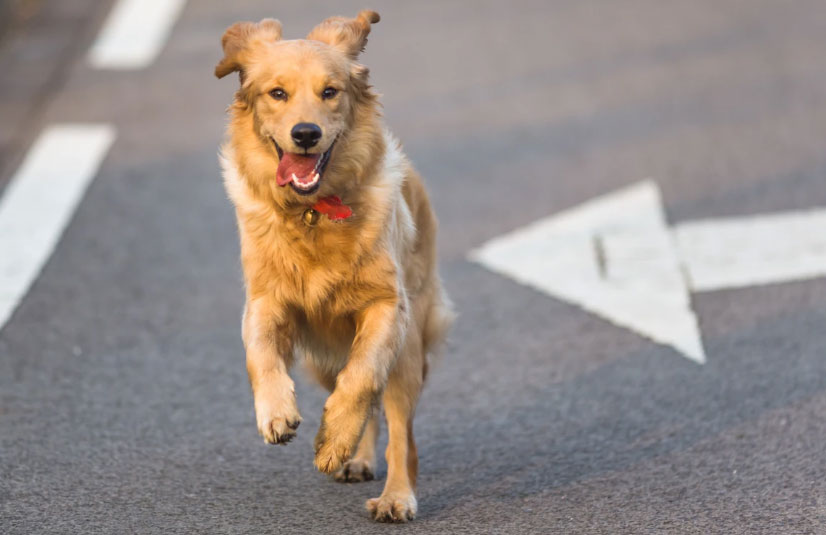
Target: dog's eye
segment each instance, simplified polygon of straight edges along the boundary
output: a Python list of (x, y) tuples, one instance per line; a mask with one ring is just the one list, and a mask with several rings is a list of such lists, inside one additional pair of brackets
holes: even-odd
[(286, 101), (287, 99), (287, 95), (285, 91), (283, 89), (279, 88), (275, 88), (269, 92), (270, 95), (273, 99)]
[(334, 98), (337, 94), (338, 90), (332, 87), (327, 87), (321, 92), (322, 99), (330, 99)]

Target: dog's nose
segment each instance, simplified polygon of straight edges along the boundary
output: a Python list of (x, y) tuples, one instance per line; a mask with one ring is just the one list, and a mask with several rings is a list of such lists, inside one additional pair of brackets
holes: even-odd
[(322, 131), (320, 127), (313, 123), (298, 123), (291, 129), (291, 136), (296, 145), (304, 149), (308, 149), (316, 145), (322, 136)]

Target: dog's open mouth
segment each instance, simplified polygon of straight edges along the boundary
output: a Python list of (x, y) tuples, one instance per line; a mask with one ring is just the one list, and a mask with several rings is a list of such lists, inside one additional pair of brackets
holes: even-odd
[(303, 154), (284, 152), (277, 143), (273, 141), (279, 156), (279, 164), (277, 170), (277, 184), (282, 187), (288, 184), (299, 194), (308, 195), (318, 190), (335, 142), (332, 143), (326, 152), (315, 154)]

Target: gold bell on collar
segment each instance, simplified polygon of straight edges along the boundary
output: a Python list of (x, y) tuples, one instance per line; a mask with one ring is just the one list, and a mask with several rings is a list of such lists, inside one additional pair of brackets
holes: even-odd
[(302, 219), (306, 226), (312, 226), (316, 225), (320, 218), (320, 213), (313, 208), (309, 208), (303, 212)]

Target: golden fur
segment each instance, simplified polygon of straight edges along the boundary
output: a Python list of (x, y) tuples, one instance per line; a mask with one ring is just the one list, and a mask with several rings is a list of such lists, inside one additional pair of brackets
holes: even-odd
[[(416, 514), (415, 488), (418, 462), (412, 430), (414, 411), (428, 368), (427, 356), (443, 341), (453, 317), (437, 273), (435, 218), (422, 182), (392, 136), (382, 127), (376, 95), (368, 84), (368, 70), (356, 61), (379, 14), (363, 10), (355, 19), (335, 17), (323, 21), (303, 40), (281, 41), (281, 23), (271, 19), (233, 24), (221, 39), (225, 55), (214, 70), (217, 77), (238, 71), (241, 85), (230, 108), (229, 134), (221, 155), (226, 187), (237, 213), (246, 296), (242, 330), (259, 431), (268, 443), (285, 443), (293, 437), (301, 419), (296, 404), (293, 381), (288, 374), (295, 352), (303, 356), (320, 383), (330, 390), (315, 443), (315, 466), (341, 481), (358, 481), (373, 478), (379, 406), (383, 404), (389, 431), (387, 483), (380, 497), (369, 500), (366, 506), (376, 520), (407, 521)], [(280, 157), (275, 142), (286, 151), (296, 150), (289, 130), (300, 121), (318, 124), (324, 134), (311, 154), (333, 149), (318, 192), (305, 196), (275, 182)], [(315, 225), (306, 225), (301, 214), (318, 199), (335, 194), (353, 209), (353, 216), (339, 223), (322, 216)], [(277, 86), (289, 97), (279, 101), (269, 94)], [(318, 96), (329, 86), (338, 91), (333, 99)]]

